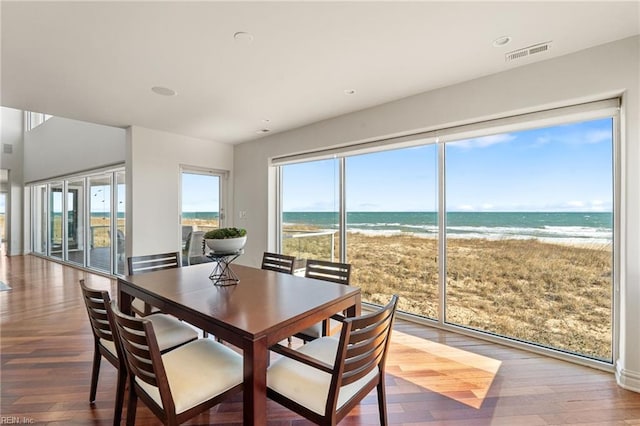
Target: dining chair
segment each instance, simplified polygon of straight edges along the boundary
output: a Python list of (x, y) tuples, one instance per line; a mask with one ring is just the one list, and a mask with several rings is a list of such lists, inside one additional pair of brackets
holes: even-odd
[(377, 388), (378, 408), (381, 425), (387, 425), (385, 382), (385, 366), (392, 327), (399, 296), (394, 295), (386, 306), (373, 313), (354, 318), (341, 319), (342, 325), (340, 337), (326, 336), (313, 341), (296, 350), (277, 344), (270, 349), (282, 355), (267, 370), (267, 393), (268, 397), (289, 409), (320, 425), (335, 425), (349, 413), (372, 389)]
[[(177, 268), (181, 266), (179, 252), (170, 252), (166, 253), (127, 257), (128, 274), (131, 275), (173, 268)], [(134, 313), (141, 316), (144, 316), (161, 311), (159, 309), (141, 301), (142, 300), (134, 299), (131, 307)]]
[(310, 259), (306, 261), (305, 277), (312, 278), (343, 284), (349, 285), (350, 282), (351, 264)]
[(262, 260), (261, 269), (266, 270), (270, 270), (289, 274), (293, 274), (294, 269), (294, 265), (296, 258), (293, 256), (276, 253), (264, 252)]
[(194, 231), (190, 233), (187, 244), (185, 247), (184, 256), (184, 262), (186, 266), (198, 264), (203, 263), (212, 262), (212, 259), (205, 256), (204, 243), (204, 231)]
[(165, 425), (177, 425), (212, 407), (232, 395), (243, 389), (243, 356), (226, 346), (211, 339), (200, 339), (186, 344), (166, 354), (160, 353), (155, 325), (145, 317), (141, 318), (128, 316), (120, 312), (116, 303), (112, 301), (111, 308), (117, 333), (128, 369), (129, 385), (129, 397), (127, 411), (127, 425), (135, 425), (137, 402), (140, 398)]
[[(317, 279), (346, 285), (350, 284), (351, 264), (310, 259), (306, 261), (305, 277)], [(328, 319), (314, 325), (294, 335), (306, 342), (328, 335), (333, 328), (338, 325), (332, 320)]]
[(188, 241), (188, 239), (190, 235), (193, 230), (193, 226), (189, 225), (182, 225), (181, 228), (181, 234), (182, 248), (184, 249)]
[[(110, 318), (109, 306), (110, 297), (108, 292), (91, 289), (86, 286), (84, 280), (80, 280), (80, 286), (91, 326), (94, 339), (94, 352), (90, 393), (90, 403), (94, 404), (97, 390), (97, 385), (101, 361), (103, 357), (113, 365), (118, 371), (118, 375), (114, 413), (114, 425), (120, 424), (124, 396), (126, 375), (126, 368), (119, 343), (113, 332), (114, 326)], [(173, 317), (163, 314), (153, 314), (145, 317), (154, 324), (158, 341), (159, 350), (165, 352), (198, 338), (196, 331)]]

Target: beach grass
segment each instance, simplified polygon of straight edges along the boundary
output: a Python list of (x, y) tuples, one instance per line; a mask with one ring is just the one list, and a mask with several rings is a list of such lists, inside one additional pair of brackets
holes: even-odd
[[(536, 240), (461, 238), (451, 238), (446, 243), (446, 322), (595, 358), (610, 361), (612, 357), (612, 254), (609, 246), (581, 246), (546, 243)], [(347, 259), (352, 265), (352, 284), (361, 288), (363, 301), (379, 304), (385, 304), (394, 293), (400, 295), (399, 310), (430, 318), (437, 318), (439, 296), (438, 243), (436, 239), (419, 237), (410, 233), (390, 236), (370, 235), (349, 232), (347, 236)], [(328, 258), (332, 239), (325, 237), (285, 239), (283, 252), (301, 258)], [(333, 252), (338, 253), (339, 243), (336, 235)]]

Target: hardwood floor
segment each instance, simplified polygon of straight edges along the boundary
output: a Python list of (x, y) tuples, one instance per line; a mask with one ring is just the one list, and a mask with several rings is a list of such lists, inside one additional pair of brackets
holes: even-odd
[[(613, 425), (640, 425), (640, 395), (618, 387), (612, 374), (438, 330), (398, 320), (395, 325), (388, 362), (387, 388), (389, 420), (392, 425), (548, 425), (571, 424)], [(13, 289), (0, 292), (0, 319), (1, 391), (0, 424), (111, 425), (117, 371), (107, 362), (102, 363), (95, 406), (88, 403), (93, 345), (87, 315), (80, 296), (78, 280), (84, 277), (90, 287), (110, 290), (115, 295), (115, 281), (32, 256), (10, 257), (0, 256), (0, 279)], [(242, 424), (242, 395), (186, 423), (223, 425)], [(376, 395), (373, 391), (341, 424), (346, 425), (363, 425), (378, 424)], [(268, 405), (269, 425), (301, 425), (309, 423), (271, 401)], [(137, 418), (138, 425), (158, 425), (158, 421), (143, 404), (139, 404)]]

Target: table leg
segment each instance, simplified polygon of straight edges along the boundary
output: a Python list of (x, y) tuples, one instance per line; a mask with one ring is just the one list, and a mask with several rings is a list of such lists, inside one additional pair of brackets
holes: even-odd
[(245, 345), (244, 354), (244, 377), (243, 406), (244, 425), (266, 425), (266, 407), (267, 403), (266, 388), (266, 371), (268, 364), (268, 358), (269, 354), (266, 336), (259, 339), (249, 342)]
[(361, 298), (360, 294), (359, 294), (355, 296), (354, 305), (350, 307), (346, 310), (346, 313), (347, 317), (357, 317), (361, 315)]
[(119, 308), (121, 312), (128, 315), (132, 315), (131, 305), (133, 298), (130, 294), (126, 293), (122, 288), (122, 283), (118, 279), (118, 302)]

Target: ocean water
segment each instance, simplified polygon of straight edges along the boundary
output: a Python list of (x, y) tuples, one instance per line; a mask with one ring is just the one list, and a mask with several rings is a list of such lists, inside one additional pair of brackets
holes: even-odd
[[(612, 243), (612, 213), (542, 212), (449, 212), (447, 216), (447, 237), (452, 238), (521, 239), (536, 239), (549, 242), (605, 245)], [(408, 233), (426, 237), (436, 237), (438, 233), (437, 214), (433, 212), (348, 212), (347, 217), (347, 229), (352, 232), (358, 232), (373, 235), (389, 235)], [(283, 212), (284, 225), (291, 224), (299, 225), (306, 224), (326, 230), (334, 230), (338, 228), (338, 214), (329, 212)]]

